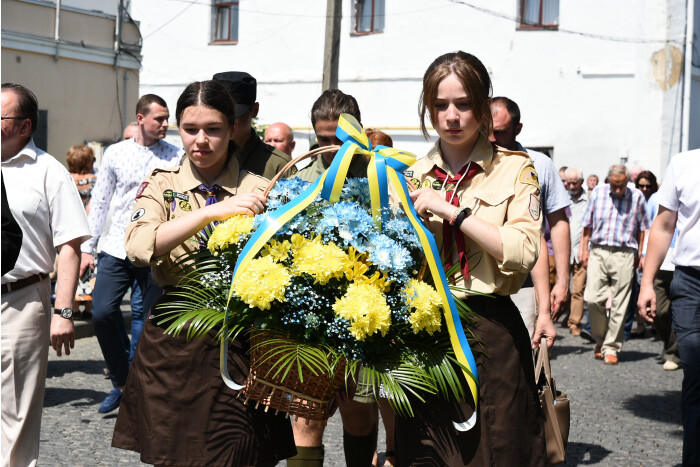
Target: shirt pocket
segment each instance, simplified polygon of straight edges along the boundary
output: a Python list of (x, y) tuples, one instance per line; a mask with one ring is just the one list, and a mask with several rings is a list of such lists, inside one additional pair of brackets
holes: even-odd
[(507, 215), (508, 201), (514, 194), (514, 188), (507, 189), (476, 189), (474, 192), (475, 205), (474, 210), (476, 216), (496, 226), (501, 226), (505, 223)]

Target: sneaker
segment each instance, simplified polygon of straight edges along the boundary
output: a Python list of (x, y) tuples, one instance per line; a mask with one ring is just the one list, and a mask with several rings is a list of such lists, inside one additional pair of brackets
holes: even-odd
[(680, 366), (676, 363), (672, 361), (665, 361), (663, 365), (663, 369), (667, 371), (674, 371), (678, 369), (679, 367)]
[(113, 388), (101, 404), (98, 409), (98, 413), (108, 413), (118, 408), (122, 397), (122, 391), (117, 388)]

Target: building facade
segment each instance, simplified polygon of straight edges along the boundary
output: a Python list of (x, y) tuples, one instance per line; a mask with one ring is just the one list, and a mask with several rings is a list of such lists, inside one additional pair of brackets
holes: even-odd
[(129, 16), (123, 1), (115, 0), (82, 1), (78, 0), (49, 1), (37, 0), (2, 0), (2, 82), (14, 82), (26, 86), (37, 95), (40, 108), (40, 122), (35, 138), (36, 144), (64, 162), (67, 150), (72, 145), (90, 143), (96, 151), (99, 164), (102, 145), (118, 141), (121, 137), (124, 124), (135, 119), (134, 110), (139, 94), (139, 74), (141, 55), (141, 39), (137, 24)]
[[(692, 64), (685, 30), (700, 36), (700, 11), (695, 0), (622, 0), (616, 2), (563, 0), (392, 0), (343, 0), (339, 60), (339, 88), (358, 98), (364, 126), (382, 129), (393, 137), (395, 146), (423, 156), (430, 145), (420, 134), (417, 109), (423, 74), (434, 58), (448, 51), (464, 50), (481, 58), (491, 74), (494, 95), (506, 95), (520, 104), (524, 127), (519, 139), (525, 146), (547, 149), (558, 166), (579, 166), (587, 173), (604, 174), (612, 163), (638, 164), (662, 175), (670, 157), (685, 147), (700, 148), (700, 57), (696, 43)], [(308, 146), (311, 106), (322, 90), (327, 1), (320, 0), (195, 0), (133, 0), (131, 13), (140, 22), (144, 40), (140, 93), (152, 92), (163, 96), (173, 110), (178, 96), (188, 82), (210, 78), (217, 71), (246, 70), (258, 79), (259, 123), (286, 122), (295, 129), (298, 155)]]

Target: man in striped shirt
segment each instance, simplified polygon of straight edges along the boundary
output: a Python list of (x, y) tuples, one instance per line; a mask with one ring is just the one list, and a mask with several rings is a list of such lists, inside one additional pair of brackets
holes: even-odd
[[(629, 175), (625, 165), (613, 165), (609, 171), (609, 184), (598, 186), (591, 192), (582, 223), (583, 231), (579, 249), (579, 260), (587, 269), (587, 283), (584, 298), (588, 305), (591, 328), (596, 344), (594, 356), (598, 359), (603, 359), (605, 364), (614, 365), (618, 363), (618, 354), (622, 347), (624, 332), (624, 320), (631, 294), (631, 283), (640, 260), (639, 249), (643, 243), (644, 233), (650, 228), (645, 213), (645, 201), (642, 193), (627, 186)], [(606, 316), (605, 304), (610, 293), (613, 297), (610, 317)]]

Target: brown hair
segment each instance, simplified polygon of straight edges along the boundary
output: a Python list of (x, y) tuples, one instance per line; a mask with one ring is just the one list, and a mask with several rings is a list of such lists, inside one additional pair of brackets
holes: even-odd
[(367, 136), (373, 147), (380, 145), (389, 147), (393, 147), (393, 141), (391, 137), (382, 131), (376, 130), (370, 128), (365, 130)]
[(86, 145), (72, 145), (67, 152), (66, 160), (69, 172), (76, 174), (86, 174), (92, 171), (94, 160), (94, 154), (92, 149)]
[(150, 111), (150, 106), (153, 102), (163, 107), (167, 108), (167, 104), (164, 99), (154, 94), (147, 94), (142, 96), (141, 96), (137, 103), (136, 108), (136, 115), (140, 114), (146, 116)]
[(490, 98), (492, 87), (488, 71), (478, 58), (466, 52), (458, 51), (440, 56), (428, 67), (423, 78), (423, 87), (419, 101), (419, 113), (423, 135), (428, 139), (428, 134), (425, 122), (426, 111), (430, 113), (431, 122), (434, 126), (433, 118), (438, 86), (443, 79), (451, 74), (455, 75), (461, 82), (471, 101), (471, 108), (479, 127), (479, 131), (488, 136), (492, 131), (492, 117), (490, 109)]
[(312, 125), (314, 129), (317, 121), (322, 120), (337, 121), (342, 113), (347, 113), (355, 117), (361, 124), (361, 116), (359, 106), (356, 100), (353, 96), (344, 93), (338, 89), (330, 89), (323, 92), (319, 98), (314, 103), (311, 110), (311, 117)]
[(658, 184), (656, 176), (650, 171), (642, 171), (638, 176), (635, 184), (637, 188), (639, 185), (639, 180), (644, 179), (649, 180), (651, 187), (651, 192), (654, 193), (658, 191)]

